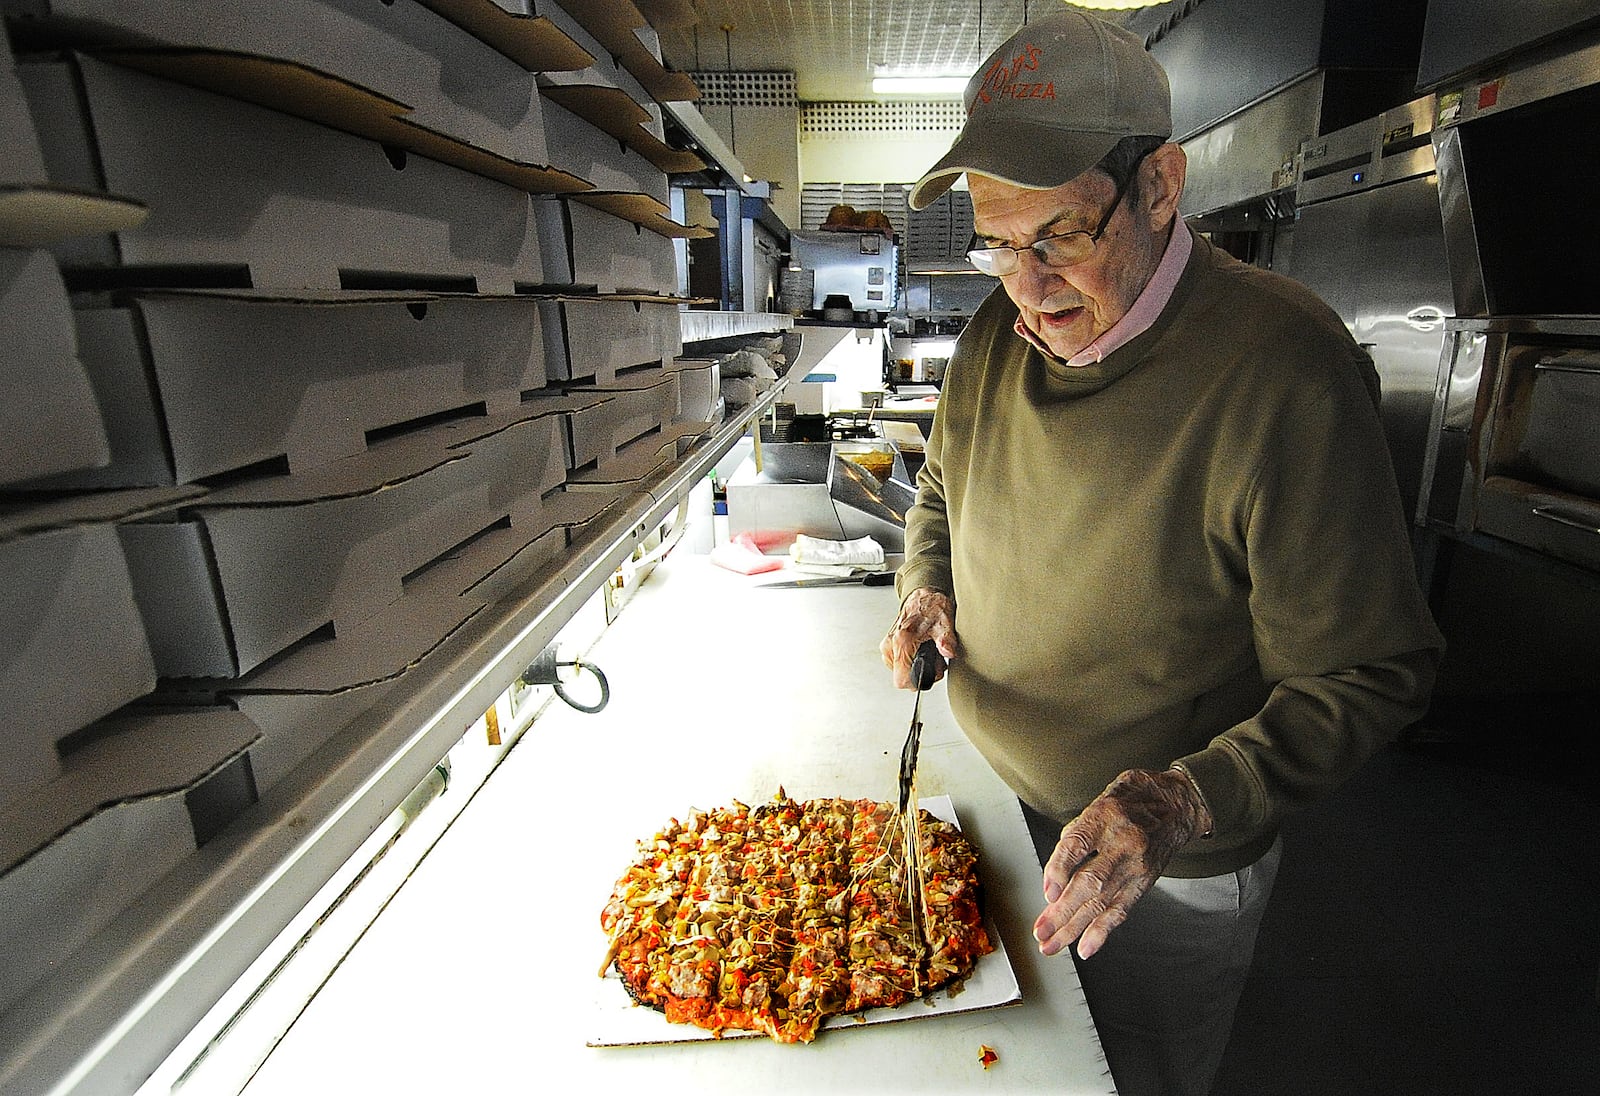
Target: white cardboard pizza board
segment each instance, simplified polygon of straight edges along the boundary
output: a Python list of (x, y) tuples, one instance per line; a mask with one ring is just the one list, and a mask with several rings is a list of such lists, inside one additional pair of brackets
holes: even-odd
[[(896, 1007), (832, 1016), (821, 1026), (824, 1031), (911, 1020), (998, 1007), (1021, 1002), (1022, 994), (1001, 938), (986, 918), (986, 928), (996, 950), (980, 958), (972, 974), (953, 991), (944, 988), (925, 998), (908, 1001)], [(589, 1047), (642, 1045), (702, 1041), (717, 1038), (710, 1031), (690, 1025), (669, 1023), (661, 1013), (633, 1002), (613, 967), (603, 978), (596, 979), (593, 997), (595, 1034), (585, 1040)], [(918, 805), (936, 817), (960, 826), (949, 795), (919, 798)], [(769, 1038), (764, 1032), (729, 1030), (720, 1035), (723, 1040), (754, 1037)]]

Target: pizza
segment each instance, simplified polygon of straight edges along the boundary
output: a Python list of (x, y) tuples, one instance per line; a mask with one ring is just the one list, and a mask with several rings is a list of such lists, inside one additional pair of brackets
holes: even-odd
[(993, 946), (981, 922), (975, 850), (957, 827), (919, 809), (914, 833), (890, 803), (832, 798), (796, 802), (780, 790), (774, 801), (754, 809), (735, 801), (731, 807), (692, 812), (639, 844), (637, 856), (618, 881), (599, 919), (611, 942), (603, 972), (613, 964), (630, 996), (673, 1022), (696, 1025), (718, 1035), (730, 1030), (760, 1031), (784, 1043), (810, 1042), (828, 1016), (899, 1004), (964, 979)]

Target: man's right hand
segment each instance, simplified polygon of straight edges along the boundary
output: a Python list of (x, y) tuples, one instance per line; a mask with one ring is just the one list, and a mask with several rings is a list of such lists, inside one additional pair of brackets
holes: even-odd
[[(958, 656), (958, 643), (954, 625), (954, 602), (948, 594), (928, 587), (914, 589), (903, 601), (897, 619), (880, 644), (880, 651), (885, 665), (892, 669), (896, 688), (912, 689), (911, 663), (921, 642), (932, 638), (946, 662)], [(937, 676), (942, 676), (942, 667)]]

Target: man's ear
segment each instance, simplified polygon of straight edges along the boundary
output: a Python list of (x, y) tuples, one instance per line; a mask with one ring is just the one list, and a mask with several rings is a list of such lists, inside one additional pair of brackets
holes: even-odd
[(1150, 152), (1141, 168), (1142, 207), (1149, 211), (1152, 228), (1163, 228), (1178, 215), (1178, 205), (1186, 181), (1187, 157), (1181, 146), (1168, 141)]

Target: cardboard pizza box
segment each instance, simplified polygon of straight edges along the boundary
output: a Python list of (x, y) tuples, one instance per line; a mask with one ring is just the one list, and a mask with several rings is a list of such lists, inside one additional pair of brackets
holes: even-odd
[(0, 694), (6, 701), (0, 720), (0, 808), (61, 773), (59, 742), (119, 708), (150, 693), (156, 685), (156, 671), (148, 639), (135, 600), (129, 567), (117, 533), (118, 522), (165, 512), (199, 491), (112, 492), (9, 507), (0, 517), (0, 619), (5, 620), (4, 643), (0, 647)]
[(0, 808), (0, 909), (7, 911), (0, 924), (0, 1012), (4, 1010), (102, 930), (141, 895), (195, 851), (198, 840), (184, 796), (237, 758), (260, 736), (256, 727), (235, 711), (215, 710), (189, 713), (128, 713), (97, 723), (83, 746), (67, 757), (57, 778)]
[(545, 344), (538, 301), (525, 296), (464, 296), (387, 292), (153, 291), (120, 298), (116, 303), (84, 308), (75, 314), (84, 360), (107, 415), (113, 457), (105, 468), (55, 481), (50, 486), (97, 487), (185, 483), (267, 462), (278, 462), (293, 474), (363, 451), (371, 437), (380, 437), (407, 423), (473, 407), (493, 415), (517, 408), (523, 394), (546, 386)]
[(690, 436), (693, 428), (687, 425), (666, 427), (636, 439), (619, 448), (611, 458), (592, 467), (575, 469), (567, 481), (567, 490), (579, 492), (595, 491), (626, 496), (630, 493), (648, 494), (657, 481), (671, 470), (679, 458), (677, 443), (680, 438)]
[[(670, 200), (670, 184), (665, 168), (615, 134), (597, 125), (569, 98), (554, 94), (545, 107), (546, 127), (555, 159), (563, 168), (593, 183), (598, 190), (644, 193), (664, 204)], [(642, 129), (636, 126), (622, 128), (624, 133)], [(667, 147), (655, 141), (664, 151)]]
[(592, 530), (603, 524), (603, 516), (616, 509), (616, 499), (580, 491), (570, 491), (565, 485), (542, 499), (543, 529), (530, 535), (526, 530), (495, 530), (472, 544), (460, 557), (461, 577), (468, 581), (461, 591), (490, 605), (525, 593), (531, 578), (565, 561), (574, 544), (582, 544)]
[(585, 286), (604, 294), (674, 295), (678, 282), (678, 259), (672, 240), (701, 232), (669, 221), (665, 206), (650, 196), (609, 191), (588, 195), (584, 201), (554, 198), (534, 198), (547, 285)]
[(565, 441), (558, 418), (538, 408), (445, 424), (406, 435), (302, 474), (256, 477), (212, 492), (174, 519), (125, 525), (122, 533), (158, 667), (163, 676), (239, 677), (321, 628), (344, 634), (401, 597), (406, 576), (470, 537), (505, 521), (515, 528), (539, 520), (540, 496), (562, 484), (566, 471)]
[(679, 401), (678, 372), (656, 365), (620, 373), (608, 384), (574, 389), (575, 393), (593, 393), (606, 396), (606, 401), (580, 420), (575, 420), (573, 435), (573, 468), (581, 470), (592, 464), (604, 471), (633, 441), (661, 433), (677, 424)]
[(653, 365), (677, 357), (682, 351), (680, 304), (669, 299), (566, 298), (546, 305), (545, 330), (561, 343), (547, 351), (547, 365), (551, 379), (607, 386), (622, 372), (641, 365)]
[(250, 750), (252, 771), (259, 791), (263, 795), (357, 720), (380, 704), (408, 674), (449, 658), (450, 643), (483, 609), (482, 603), (473, 599), (413, 592), (341, 635), (322, 632), (302, 640), (270, 663), (233, 681), (215, 683), (214, 701), (237, 709), (261, 729), (262, 737)]
[[(579, 46), (594, 57), (594, 61), (585, 68), (542, 72), (539, 77), (541, 90), (572, 84), (606, 87), (620, 91), (635, 103), (642, 105), (656, 101), (640, 80), (621, 64), (620, 58), (586, 27), (584, 21), (591, 13), (581, 9), (569, 12), (564, 5), (546, 0), (495, 0), (512, 7), (537, 8)], [(637, 42), (629, 36), (612, 38), (630, 48)]]
[(567, 71), (582, 70), (596, 63), (597, 57), (579, 45), (547, 16), (530, 10), (526, 5), (497, 3), (493, 0), (420, 0), (427, 6), (532, 72)]
[(51, 185), (29, 109), (16, 72), (4, 25), (0, 25), (0, 148), (5, 154), (0, 157), (0, 248), (42, 248), (72, 236), (128, 228), (138, 223), (149, 212), (140, 204), (118, 196)]
[[(574, 281), (595, 283), (605, 293), (652, 293), (672, 297), (678, 286), (678, 257), (671, 238), (583, 202), (563, 202), (571, 229), (571, 248)], [(560, 202), (560, 198), (542, 198), (541, 202)]]
[(100, 406), (78, 353), (71, 308), (53, 257), (47, 251), (0, 248), (0, 346), (7, 347), (5, 367), (0, 370), (0, 485), (13, 485), (55, 474), (99, 467), (110, 461), (111, 452)]
[[(687, 75), (667, 70), (662, 63), (658, 40), (636, 5), (629, 0), (557, 0), (557, 5), (592, 38), (607, 60), (616, 59), (610, 74), (620, 82), (619, 74), (627, 74), (652, 98), (659, 102), (689, 101), (699, 98), (699, 90)], [(531, 0), (499, 0), (509, 6), (527, 5)], [(554, 17), (555, 8), (548, 4), (541, 4)], [(586, 45), (586, 40), (573, 33), (574, 39)], [(595, 69), (606, 72), (605, 66), (597, 65)]]
[[(284, 289), (401, 288), (503, 293), (544, 281), (536, 231), (526, 190), (271, 109), (78, 55), (66, 61), (19, 64), (53, 183), (131, 194), (151, 206), (151, 216), (137, 229), (62, 243), (56, 250), (64, 266), (115, 271), (119, 267), (144, 268), (170, 285), (237, 285)], [(142, 280), (137, 272), (119, 277), (119, 285)]]
[(678, 356), (663, 363), (664, 368), (678, 376), (678, 400), (677, 421), (703, 422), (709, 425), (720, 422), (725, 410), (720, 394), (720, 365), (717, 357)]
[[(200, 6), (183, 0), (132, 0), (112, 5), (92, 0), (40, 0), (30, 12), (33, 26), (102, 51), (128, 47), (151, 55), (152, 62), (161, 63), (160, 53), (179, 50), (218, 58), (256, 58), (335, 77), (352, 88), (394, 105), (406, 124), (519, 164), (548, 164), (538, 90), (530, 70), (418, 0), (369, 3), (356, 0), (282, 0), (269, 6), (242, 0), (213, 0)], [(250, 100), (256, 91), (242, 70), (235, 73), (237, 97)]]
[(508, 597), (532, 597), (545, 587), (554, 591), (560, 564), (574, 548), (607, 531), (614, 535), (612, 499), (587, 497), (558, 490), (542, 498), (538, 518), (522, 526), (500, 526), (448, 553), (406, 579), (401, 596), (367, 620), (340, 633), (320, 632), (299, 642), (276, 659), (232, 681), (189, 681), (164, 683), (163, 694), (192, 703), (230, 706), (245, 714), (263, 735), (250, 749), (252, 772), (258, 789), (264, 793), (286, 777), (337, 738), (361, 734), (360, 719), (377, 709), (409, 673), (433, 674), (487, 626), (485, 609)]
[(26, 100), (16, 74), (12, 51), (4, 23), (0, 23), (0, 149), (6, 150), (6, 156), (0, 158), (0, 187), (11, 188), (41, 185), (49, 181)]

